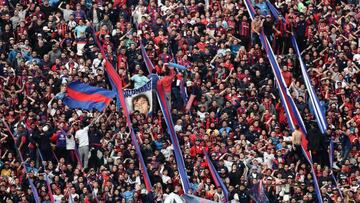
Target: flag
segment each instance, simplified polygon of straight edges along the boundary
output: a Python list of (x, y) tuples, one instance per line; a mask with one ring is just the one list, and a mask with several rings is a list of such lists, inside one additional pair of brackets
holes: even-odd
[(129, 113), (133, 113), (134, 111), (138, 111), (143, 114), (146, 115), (151, 113), (152, 111), (153, 98), (152, 97), (152, 82), (151, 80), (141, 87), (136, 89), (125, 89), (124, 92), (125, 100), (128, 110), (129, 108)]
[(268, 197), (266, 196), (265, 191), (264, 189), (262, 180), (261, 179), (258, 183), (253, 185), (251, 189), (251, 192), (253, 200), (257, 203), (268, 203), (269, 201)]
[(210, 159), (206, 151), (204, 149), (203, 151), (205, 159), (206, 162), (208, 166), (212, 177), (214, 181), (216, 186), (221, 188), (223, 190), (226, 201), (228, 203), (229, 193), (226, 186), (217, 172), (216, 168), (215, 168)]
[[(309, 100), (311, 109), (313, 109), (313, 112), (315, 116), (319, 127), (321, 132), (324, 134), (325, 133), (327, 128), (327, 124), (326, 120), (325, 113), (312, 85), (307, 70), (306, 66), (301, 56), (301, 54), (295, 37), (292, 33), (291, 38), (291, 42), (296, 54), (299, 61), (301, 70), (305, 85), (309, 95)], [(266, 1), (267, 4), (270, 9), (271, 12), (276, 20), (279, 20), (279, 16), (280, 14), (278, 10), (268, 1)], [(286, 24), (285, 20), (283, 18), (283, 22)]]
[(35, 202), (36, 203), (40, 203), (41, 201), (40, 202), (40, 198), (39, 196), (36, 188), (31, 179), (28, 179), (31, 190), (32, 191)]
[(115, 92), (104, 89), (103, 88), (95, 87), (79, 82), (81, 81), (76, 81), (69, 84), (66, 90), (66, 95), (63, 99), (64, 104), (70, 107), (71, 108), (78, 108), (87, 110), (91, 110), (96, 109), (99, 111), (103, 111), (104, 108), (109, 104), (113, 97), (115, 97)]
[(191, 203), (215, 203), (215, 201), (213, 201), (199, 197), (194, 195), (188, 194), (184, 194), (182, 197), (186, 202)]
[[(313, 164), (310, 152), (307, 148), (308, 142), (306, 136), (307, 131), (303, 121), (299, 112), (288, 89), (284, 79), (282, 75), (281, 70), (277, 62), (276, 56), (275, 56), (268, 40), (262, 31), (259, 36), (262, 45), (265, 50), (267, 55), (273, 72), (275, 77), (275, 81), (278, 88), (281, 101), (283, 106), (285, 110), (288, 121), (289, 127), (293, 130), (295, 130), (295, 126), (299, 126), (301, 130), (302, 134), (302, 141), (301, 145), (304, 156), (310, 165), (314, 183), (314, 187), (316, 192), (318, 201), (322, 203), (322, 199), (321, 194), (316, 175), (313, 169)], [(250, 0), (244, 0), (245, 5), (249, 13), (251, 19), (253, 20), (255, 14), (255, 10), (251, 4)]]
[(116, 94), (116, 98), (120, 103), (122, 107), (123, 113), (126, 119), (128, 127), (130, 130), (130, 136), (132, 140), (132, 143), (138, 156), (140, 164), (140, 169), (143, 175), (145, 186), (148, 192), (152, 192), (152, 187), (150, 179), (144, 159), (141, 152), (140, 146), (139, 146), (137, 138), (134, 132), (125, 99), (122, 83), (122, 79), (111, 64), (106, 57), (106, 55), (104, 49), (98, 39), (95, 35), (95, 31), (93, 31), (93, 36), (97, 45), (100, 50), (101, 54), (105, 57), (105, 70), (113, 90)]
[(163, 88), (160, 83), (157, 86), (157, 95), (160, 106), (164, 116), (164, 118), (170, 138), (174, 148), (174, 153), (177, 165), (177, 166), (181, 180), (184, 192), (186, 193), (189, 191), (190, 185), (189, 179), (187, 175), (186, 169), (183, 157), (182, 156), (180, 145), (175, 131), (173, 121), (168, 107), (167, 102)]
[(142, 45), (141, 37), (140, 39), (140, 45), (142, 56), (144, 60), (144, 61), (149, 73), (152, 73), (152, 71), (154, 68), (154, 67), (147, 53), (143, 44)]
[[(178, 169), (182, 184), (183, 189), (185, 193), (187, 193), (190, 187), (190, 183), (188, 178), (184, 161), (181, 153), (181, 149), (177, 137), (176, 133), (174, 129), (174, 125), (172, 119), (171, 114), (168, 107), (163, 88), (160, 84), (157, 84), (157, 89), (156, 89), (158, 101), (164, 116), (164, 118), (170, 138), (174, 148), (174, 153)], [(140, 44), (144, 61), (147, 68), (150, 73), (154, 68), (154, 67), (145, 50), (140, 39)]]

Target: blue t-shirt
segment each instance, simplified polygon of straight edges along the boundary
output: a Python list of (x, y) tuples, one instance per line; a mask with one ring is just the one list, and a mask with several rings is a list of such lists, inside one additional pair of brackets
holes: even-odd
[(87, 27), (88, 26), (83, 25), (79, 25), (75, 27), (75, 31), (77, 39), (78, 37), (79, 39), (81, 35), (79, 34), (82, 32), (86, 33), (85, 32), (85, 31)]
[(133, 76), (132, 75), (131, 80), (134, 81), (134, 88), (136, 89), (141, 87), (145, 85), (149, 80), (146, 76), (141, 76), (137, 74)]
[(133, 199), (134, 193), (133, 191), (126, 191), (123, 193), (122, 194), (126, 202), (128, 202)]

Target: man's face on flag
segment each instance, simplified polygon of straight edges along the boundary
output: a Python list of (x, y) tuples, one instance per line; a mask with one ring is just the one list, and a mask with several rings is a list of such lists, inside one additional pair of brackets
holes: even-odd
[(133, 109), (134, 111), (138, 111), (143, 114), (146, 115), (149, 113), (150, 106), (148, 98), (144, 95), (139, 95), (139, 96), (134, 98), (133, 101)]

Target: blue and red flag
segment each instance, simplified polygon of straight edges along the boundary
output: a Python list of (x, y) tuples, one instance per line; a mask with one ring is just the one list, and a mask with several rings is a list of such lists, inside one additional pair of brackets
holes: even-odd
[(182, 155), (180, 145), (175, 131), (173, 122), (170, 111), (169, 110), (163, 87), (162, 88), (161, 84), (157, 84), (157, 95), (160, 106), (164, 116), (165, 124), (166, 122), (168, 132), (170, 136), (171, 141), (173, 145), (175, 158), (176, 160), (177, 166), (181, 180), (184, 192), (187, 193), (190, 187), (190, 184), (189, 179), (187, 175), (185, 163)]
[(149, 73), (152, 73), (152, 71), (154, 68), (154, 67), (147, 53), (146, 52), (145, 48), (140, 38), (140, 45), (142, 56), (144, 60), (144, 61)]
[(103, 110), (111, 101), (115, 96), (115, 92), (101, 88), (97, 87), (95, 87), (82, 83), (78, 81), (76, 81), (69, 84), (66, 91), (66, 95), (63, 99), (64, 104), (70, 107), (71, 108), (78, 108), (87, 110), (91, 110), (96, 109), (99, 111), (103, 111)]
[[(306, 136), (307, 131), (301, 116), (289, 91), (283, 77), (275, 55), (272, 49), (268, 40), (262, 31), (259, 36), (262, 45), (265, 50), (267, 55), (273, 72), (275, 77), (275, 81), (277, 85), (279, 92), (280, 97), (287, 116), (289, 126), (291, 130), (295, 130), (295, 126), (298, 125), (302, 132), (302, 141), (301, 145), (304, 156), (310, 165), (312, 176), (313, 176), (314, 186), (317, 196), (318, 202), (323, 203), (321, 193), (316, 176), (313, 168), (313, 164), (311, 155), (307, 147), (308, 143)], [(253, 20), (255, 16), (255, 10), (249, 0), (244, 0), (245, 5), (249, 13), (251, 19)]]
[[(296, 54), (299, 61), (301, 70), (305, 85), (307, 89), (309, 96), (310, 106), (315, 116), (320, 130), (323, 134), (325, 133), (328, 126), (326, 120), (325, 113), (312, 85), (311, 82), (309, 75), (308, 75), (306, 66), (301, 56), (301, 54), (295, 37), (292, 33), (291, 38), (291, 42)], [(279, 18), (280, 14), (278, 10), (268, 1), (266, 3), (275, 19), (280, 20)], [(283, 21), (286, 25), (286, 22), (283, 18)]]
[(111, 84), (112, 88), (116, 95), (116, 97), (120, 103), (127, 122), (127, 124), (130, 130), (130, 138), (131, 136), (133, 146), (134, 146), (139, 159), (140, 164), (140, 168), (142, 172), (145, 184), (145, 186), (148, 192), (152, 192), (152, 186), (145, 162), (141, 152), (140, 145), (139, 147), (138, 141), (133, 129), (132, 124), (129, 113), (127, 109), (123, 88), (122, 79), (118, 73), (116, 71), (113, 66), (108, 60), (106, 56), (105, 51), (101, 44), (93, 32), (94, 39), (98, 46), (102, 55), (104, 56), (105, 60), (105, 70), (107, 74)]
[[(188, 178), (184, 161), (182, 155), (181, 150), (177, 136), (175, 131), (173, 122), (170, 111), (169, 110), (165, 96), (165, 94), (162, 86), (158, 84), (157, 87), (157, 96), (161, 109), (163, 113), (165, 122), (167, 126), (169, 135), (174, 148), (174, 153), (176, 161), (184, 192), (187, 193), (190, 187), (190, 183)], [(140, 42), (141, 49), (145, 64), (149, 72), (151, 72), (154, 68), (154, 67), (146, 52), (142, 43)]]
[(255, 202), (268, 203), (269, 201), (269, 200), (265, 193), (265, 189), (264, 189), (262, 180), (260, 180), (256, 185), (255, 183), (251, 189), (251, 194), (253, 195), (251, 195), (253, 199)]
[(223, 191), (226, 201), (227, 203), (229, 198), (229, 193), (226, 186), (219, 175), (216, 169), (212, 163), (206, 151), (204, 149), (203, 151), (205, 159), (210, 171), (212, 177), (214, 181), (216, 186), (221, 188)]

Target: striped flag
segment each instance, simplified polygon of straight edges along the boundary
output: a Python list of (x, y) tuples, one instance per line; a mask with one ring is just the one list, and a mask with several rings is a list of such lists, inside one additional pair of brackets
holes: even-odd
[[(178, 169), (182, 184), (183, 189), (185, 193), (187, 193), (190, 187), (190, 183), (187, 174), (185, 165), (184, 160), (182, 156), (180, 145), (175, 131), (173, 121), (168, 107), (163, 88), (159, 83), (157, 87), (156, 91), (159, 104), (164, 116), (165, 123), (166, 123), (169, 135), (174, 148), (174, 153)], [(154, 67), (145, 50), (140, 39), (140, 44), (142, 51), (143, 58), (146, 66), (149, 72), (154, 69)]]
[(229, 198), (229, 193), (226, 186), (219, 175), (216, 169), (212, 163), (209, 157), (207, 152), (204, 149), (203, 151), (205, 159), (206, 162), (208, 166), (212, 177), (214, 181), (216, 186), (221, 188), (223, 190), (226, 201), (227, 203)]
[[(313, 87), (311, 83), (311, 81), (307, 72), (307, 69), (305, 64), (301, 56), (301, 55), (296, 39), (294, 35), (291, 35), (291, 42), (296, 54), (299, 61), (301, 70), (305, 85), (308, 91), (310, 104), (317, 120), (317, 122), (321, 132), (324, 134), (325, 133), (327, 128), (327, 124), (326, 120), (325, 113), (322, 109), (321, 105)], [(280, 14), (278, 10), (268, 1), (266, 2), (271, 12), (276, 20), (279, 20), (279, 16)], [(284, 23), (286, 23), (285, 21), (284, 19)]]
[[(314, 187), (316, 192), (318, 201), (322, 203), (322, 199), (321, 194), (316, 175), (313, 168), (313, 164), (310, 152), (307, 148), (307, 144), (308, 142), (305, 136), (307, 132), (304, 123), (298, 110), (291, 96), (281, 72), (281, 70), (278, 64), (275, 56), (268, 40), (262, 31), (259, 36), (262, 45), (265, 50), (267, 55), (270, 62), (271, 67), (274, 74), (276, 83), (278, 88), (280, 97), (287, 116), (289, 127), (293, 130), (295, 130), (295, 126), (299, 126), (302, 132), (302, 149), (304, 156), (310, 165), (314, 183)], [(249, 0), (244, 0), (245, 5), (249, 13), (251, 19), (253, 20), (255, 15), (255, 10)]]
[(148, 55), (142, 42), (140, 38), (140, 45), (142, 56), (143, 58), (149, 73), (151, 73), (154, 68), (154, 67)]
[(113, 97), (115, 97), (115, 92), (113, 91), (107, 90), (102, 88), (90, 86), (90, 85), (82, 83), (80, 81), (76, 81), (69, 84), (66, 90), (66, 95), (63, 99), (64, 104), (70, 107), (71, 108), (77, 108), (89, 110), (96, 109), (99, 111), (103, 111), (106, 106), (110, 103)]
[(165, 124), (166, 122), (168, 132), (170, 136), (170, 138), (174, 148), (174, 153), (179, 173), (181, 179), (184, 192), (186, 193), (188, 192), (190, 187), (190, 183), (187, 175), (186, 168), (183, 157), (182, 156), (180, 145), (175, 131), (173, 121), (168, 107), (163, 88), (160, 83), (157, 86), (157, 94), (158, 100), (164, 116)]
[(28, 179), (31, 190), (33, 194), (34, 199), (36, 203), (41, 203), (40, 198), (38, 194), (37, 189), (33, 183), (33, 180), (29, 179)]
[(122, 85), (122, 81), (121, 78), (112, 65), (107, 59), (106, 56), (104, 49), (101, 45), (101, 44), (93, 32), (93, 36), (95, 40), (100, 51), (104, 57), (106, 62), (105, 65), (105, 69), (109, 79), (112, 86), (112, 90), (116, 92), (116, 96), (122, 107), (123, 113), (125, 115), (127, 122), (127, 124), (130, 130), (130, 134), (132, 141), (132, 143), (135, 149), (139, 159), (141, 166), (140, 168), (142, 172), (146, 188), (148, 192), (152, 192), (152, 187), (150, 179), (144, 159), (141, 152), (140, 147), (138, 143), (138, 140), (134, 132), (127, 107), (126, 104)]

